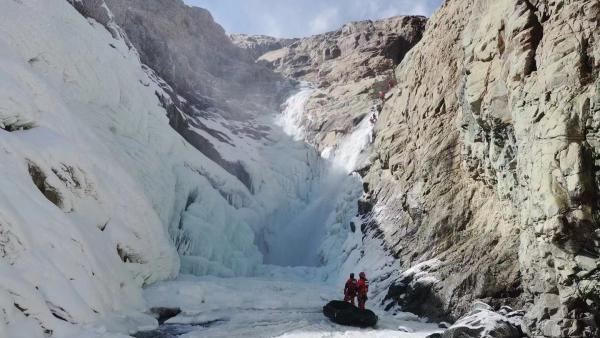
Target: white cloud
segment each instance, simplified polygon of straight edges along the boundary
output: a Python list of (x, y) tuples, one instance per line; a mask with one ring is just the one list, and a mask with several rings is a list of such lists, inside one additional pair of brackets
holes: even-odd
[(189, 4), (206, 8), (212, 13), (216, 21), (222, 25), (228, 32), (237, 32), (253, 34), (263, 34), (281, 37), (299, 37), (326, 32), (337, 28), (350, 21), (377, 19), (398, 15), (431, 15), (443, 0), (183, 0)]
[(315, 17), (309, 22), (309, 30), (311, 34), (315, 34), (322, 33), (327, 31), (332, 30), (339, 25), (339, 12), (338, 8), (329, 8), (322, 11)]

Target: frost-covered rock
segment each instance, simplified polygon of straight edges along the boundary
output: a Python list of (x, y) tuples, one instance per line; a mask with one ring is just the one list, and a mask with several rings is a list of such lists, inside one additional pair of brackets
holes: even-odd
[(257, 60), (261, 56), (271, 51), (284, 48), (297, 41), (299, 39), (289, 38), (277, 38), (268, 36), (260, 35), (235, 34), (231, 34), (230, 37), (233, 43), (248, 52), (253, 59)]
[(524, 336), (521, 330), (523, 311), (513, 311), (505, 306), (502, 313), (494, 312), (489, 305), (482, 303), (475, 303), (471, 311), (457, 321), (440, 335), (441, 338), (484, 338), (488, 337), (501, 338), (520, 338)]

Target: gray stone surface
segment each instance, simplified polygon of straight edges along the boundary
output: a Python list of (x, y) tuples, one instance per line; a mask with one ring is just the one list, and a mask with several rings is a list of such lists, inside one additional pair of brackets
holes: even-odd
[(277, 109), (282, 99), (288, 93), (284, 89), (289, 85), (284, 79), (266, 68), (255, 63), (248, 53), (233, 44), (221, 26), (215, 23), (210, 13), (204, 9), (185, 5), (182, 0), (105, 0), (113, 14), (116, 21), (124, 30), (140, 54), (142, 62), (152, 68), (179, 94), (202, 110), (215, 110), (225, 118), (243, 120), (252, 116)]

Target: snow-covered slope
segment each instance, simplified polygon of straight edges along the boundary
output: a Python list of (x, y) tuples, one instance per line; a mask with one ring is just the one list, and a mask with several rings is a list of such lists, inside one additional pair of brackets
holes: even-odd
[[(234, 209), (223, 196), (246, 188), (228, 173), (188, 144), (169, 125), (168, 118), (155, 93), (162, 90), (141, 64), (137, 53), (121, 39), (115, 39), (105, 27), (92, 20), (87, 20), (64, 0), (3, 1), (0, 5), (0, 135), (1, 171), (0, 194), (0, 337), (35, 337), (47, 332), (59, 333), (65, 329), (64, 322), (85, 323), (105, 316), (145, 309), (138, 287), (163, 279), (175, 276), (179, 269), (179, 258), (167, 234), (168, 226), (179, 217), (178, 212), (187, 207), (190, 218), (201, 204), (211, 206), (211, 212), (227, 214)], [(246, 269), (261, 262), (261, 255), (255, 246), (253, 232), (246, 224), (223, 221), (229, 227), (218, 234), (221, 243), (230, 243), (227, 249), (236, 259), (206, 255), (207, 259), (232, 270)], [(188, 192), (202, 192), (202, 199), (189, 202)]]

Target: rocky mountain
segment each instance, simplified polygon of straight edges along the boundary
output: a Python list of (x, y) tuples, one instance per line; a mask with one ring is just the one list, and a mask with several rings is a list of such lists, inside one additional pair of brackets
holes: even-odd
[[(338, 32), (304, 39), (285, 48), (265, 54), (260, 58), (285, 75), (310, 82), (320, 89), (309, 99), (309, 118), (303, 121), (309, 141), (322, 151), (335, 144), (361, 117), (356, 111), (367, 112), (371, 102), (364, 93), (398, 62), (393, 78), (398, 84), (384, 95), (375, 129), (375, 138), (367, 167), (360, 171), (364, 179), (365, 193), (361, 201), (365, 234), (382, 239), (404, 269), (419, 265), (428, 277), (421, 280), (411, 273), (398, 277), (388, 297), (403, 308), (431, 317), (455, 319), (466, 312), (476, 298), (497, 306), (508, 304), (526, 309), (524, 331), (534, 337), (596, 337), (599, 333), (599, 256), (597, 143), (596, 139), (600, 84), (598, 77), (600, 4), (596, 1), (448, 0), (430, 20), (420, 42), (408, 50), (421, 36), (418, 28), (408, 35), (415, 38), (389, 45), (376, 38), (371, 55), (351, 52), (364, 41), (358, 27), (388, 25), (368, 23), (348, 26)], [(425, 20), (401, 18), (392, 21), (397, 29), (408, 22), (408, 27), (421, 27)], [(349, 104), (351, 97), (363, 103)]]
[(271, 51), (280, 49), (286, 47), (299, 40), (295, 38), (278, 38), (262, 35), (255, 35), (241, 34), (231, 34), (230, 38), (233, 43), (249, 53), (251, 57), (255, 60), (261, 56)]
[(285, 81), (263, 67), (255, 64), (253, 59), (232, 43), (221, 26), (215, 23), (210, 13), (205, 9), (187, 6), (180, 0), (155, 0), (151, 1), (137, 0), (109, 0), (105, 2), (113, 14), (116, 22), (125, 32), (140, 54), (141, 61), (153, 69), (182, 96), (195, 105), (205, 110), (218, 109), (220, 114), (229, 119), (243, 119), (252, 114), (277, 107), (285, 93), (279, 88), (285, 86)]
[(334, 147), (336, 143), (367, 115), (371, 113), (371, 108), (376, 104), (379, 91), (387, 91), (388, 81), (393, 77), (393, 69), (404, 57), (408, 50), (418, 42), (421, 37), (427, 20), (423, 17), (412, 17), (406, 16), (377, 21), (366, 21), (350, 23), (335, 31), (302, 39), (284, 48), (267, 53), (259, 58), (259, 63), (267, 64), (275, 70), (291, 78), (313, 83), (320, 89), (308, 100), (305, 115), (301, 124), (307, 132), (307, 139), (321, 150)]

